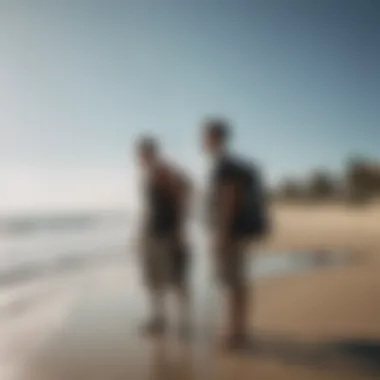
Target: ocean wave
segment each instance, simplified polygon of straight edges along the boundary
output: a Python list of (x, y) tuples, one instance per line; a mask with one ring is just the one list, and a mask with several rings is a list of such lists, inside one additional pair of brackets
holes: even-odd
[(0, 233), (10, 235), (30, 234), (41, 231), (57, 232), (61, 231), (78, 230), (87, 230), (95, 228), (106, 223), (118, 223), (126, 220), (127, 216), (121, 213), (105, 214), (61, 214), (39, 215), (8, 216), (6, 217), (0, 218)]
[(3, 267), (0, 271), (0, 287), (8, 286), (30, 281), (41, 277), (80, 269), (88, 265), (98, 264), (110, 260), (117, 258), (124, 257), (127, 247), (124, 245), (115, 245), (107, 247), (105, 246), (97, 251), (91, 250), (90, 252), (86, 251), (78, 251), (74, 250), (70, 252), (65, 252), (58, 256), (48, 258), (50, 259), (37, 260), (26, 262), (10, 267)]

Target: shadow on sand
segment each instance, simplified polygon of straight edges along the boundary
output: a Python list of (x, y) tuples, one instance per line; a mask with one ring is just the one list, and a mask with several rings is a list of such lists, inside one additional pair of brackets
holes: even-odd
[(288, 364), (307, 366), (321, 369), (334, 370), (346, 370), (364, 373), (380, 375), (380, 340), (360, 339), (350, 338), (337, 341), (330, 341), (319, 343), (297, 341), (285, 336), (281, 336), (265, 335), (253, 339), (251, 344), (247, 348), (241, 352), (242, 355), (263, 356), (273, 357)]

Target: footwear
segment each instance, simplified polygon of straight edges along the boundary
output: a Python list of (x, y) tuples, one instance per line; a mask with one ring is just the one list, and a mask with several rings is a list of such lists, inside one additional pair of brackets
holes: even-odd
[(166, 329), (166, 324), (164, 320), (162, 319), (154, 319), (146, 323), (143, 327), (143, 333), (147, 334), (148, 335), (155, 335), (153, 336), (165, 334)]

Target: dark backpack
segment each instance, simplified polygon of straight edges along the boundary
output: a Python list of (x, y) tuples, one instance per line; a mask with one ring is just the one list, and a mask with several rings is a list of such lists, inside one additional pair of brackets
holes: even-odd
[(238, 171), (240, 172), (243, 179), (244, 187), (243, 192), (242, 207), (239, 218), (239, 222), (244, 227), (242, 232), (248, 237), (258, 239), (266, 237), (270, 233), (271, 227), (268, 207), (264, 184), (260, 170), (253, 165), (249, 163), (234, 159), (233, 164)]

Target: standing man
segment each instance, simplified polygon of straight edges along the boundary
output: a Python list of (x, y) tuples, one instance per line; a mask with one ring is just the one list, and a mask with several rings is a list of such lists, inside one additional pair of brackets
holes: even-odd
[(244, 272), (246, 268), (245, 257), (249, 252), (252, 243), (258, 240), (267, 232), (268, 222), (259, 172), (256, 168), (231, 154), (229, 147), (231, 133), (228, 123), (223, 120), (210, 120), (205, 123), (203, 134), (203, 143), (207, 153), (211, 155), (213, 162), (210, 208), (212, 220), (212, 249), (219, 275), (223, 285), (227, 288), (229, 331), (226, 341), (227, 348), (238, 348), (244, 345), (247, 337), (249, 321), (249, 306), (250, 294)]
[(180, 313), (179, 333), (185, 337), (189, 332), (189, 292), (187, 279), (188, 256), (185, 226), (187, 214), (187, 209), (190, 197), (190, 183), (186, 176), (167, 162), (161, 157), (159, 145), (155, 139), (147, 137), (138, 141), (137, 152), (140, 162), (146, 174), (145, 190), (145, 208), (146, 213), (143, 224), (143, 234), (142, 255), (145, 280), (151, 300), (152, 312), (151, 318), (146, 325), (144, 330), (149, 334), (160, 334), (164, 332), (167, 325), (165, 309), (165, 296), (169, 287), (173, 287), (177, 290)]

